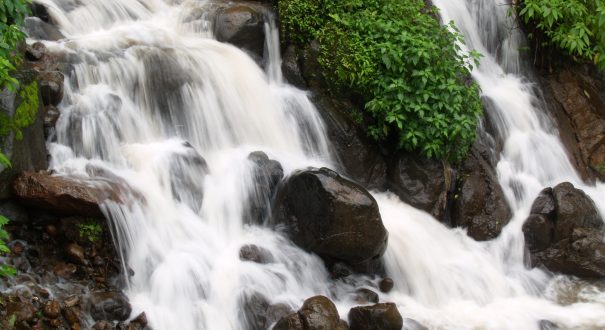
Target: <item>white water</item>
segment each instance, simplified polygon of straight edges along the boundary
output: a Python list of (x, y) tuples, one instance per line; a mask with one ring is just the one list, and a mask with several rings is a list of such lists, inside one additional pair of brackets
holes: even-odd
[[(267, 73), (263, 72), (246, 54), (232, 46), (213, 41), (210, 4), (203, 1), (137, 0), (36, 0), (47, 7), (67, 39), (46, 44), (53, 52), (70, 54), (80, 60), (69, 78), (57, 128), (56, 142), (48, 143), (52, 156), (51, 167), (60, 173), (90, 176), (102, 169), (105, 176), (117, 177), (131, 187), (132, 196), (124, 196), (124, 204), (108, 203), (103, 207), (114, 222), (125, 265), (134, 271), (126, 289), (136, 312), (145, 311), (153, 329), (238, 329), (242, 327), (239, 299), (244, 295), (259, 291), (275, 303), (285, 303), (297, 309), (305, 299), (318, 293), (333, 297), (344, 320), (353, 302), (349, 293), (365, 278), (357, 278), (350, 284), (331, 281), (320, 260), (298, 249), (277, 233), (266, 228), (244, 224), (242, 213), (252, 185), (251, 164), (245, 159), (251, 151), (261, 150), (282, 163), (285, 172), (308, 166), (333, 166), (321, 122), (305, 93), (283, 84), (279, 67), (278, 35), (273, 23), (267, 24)], [(541, 188), (566, 179), (581, 185), (552, 129), (539, 117), (528, 83), (514, 74), (506, 74), (483, 46), (473, 19), (467, 15), (465, 1), (435, 1), (442, 9), (445, 20), (456, 19), (472, 47), (487, 55), (474, 75), (488, 97), (496, 103), (499, 111), (489, 116), (502, 118), (500, 132), (507, 140), (497, 170), (517, 217), (496, 242), (477, 243), (458, 230), (447, 229), (424, 213), (403, 204), (390, 195), (375, 193), (385, 225), (390, 230), (389, 245), (385, 258), (389, 275), (395, 279), (396, 289), (380, 300), (397, 302), (402, 314), (435, 329), (537, 329), (539, 320), (548, 319), (566, 327), (605, 327), (605, 304), (588, 294), (587, 302), (561, 307), (544, 296), (553, 281), (541, 271), (524, 269), (522, 257), (523, 244), (520, 227), (530, 202)], [(238, 260), (240, 246), (252, 243), (270, 250), (275, 262), (263, 265)], [(209, 174), (202, 178), (204, 170), (188, 161), (198, 153), (206, 159)], [(522, 184), (522, 196), (515, 198), (510, 182)], [(584, 187), (595, 197), (602, 189)], [(518, 58), (502, 51), (508, 63)], [(175, 164), (181, 180), (173, 180)], [(203, 204), (196, 196), (203, 190)], [(515, 41), (505, 42), (514, 49)], [(521, 66), (510, 64), (506, 70)], [(535, 151), (536, 144), (545, 152)], [(183, 144), (187, 140), (194, 150)]]

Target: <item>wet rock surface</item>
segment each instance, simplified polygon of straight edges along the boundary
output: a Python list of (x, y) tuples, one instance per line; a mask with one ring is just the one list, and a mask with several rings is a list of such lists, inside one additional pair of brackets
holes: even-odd
[(278, 321), (273, 329), (276, 330), (320, 330), (343, 329), (341, 323), (336, 307), (331, 300), (324, 296), (315, 296), (306, 300), (298, 312), (289, 314), (283, 317)]
[(454, 189), (455, 181), (455, 176), (451, 167), (444, 162), (425, 158), (425, 157), (405, 152), (397, 155), (394, 164), (389, 168), (388, 179), (388, 189), (398, 195), (401, 200), (412, 206), (423, 210), (432, 215), (440, 221), (444, 222), (446, 217), (447, 212), (449, 192)]
[(265, 33), (264, 29), (265, 15), (269, 8), (262, 4), (250, 2), (235, 2), (228, 6), (219, 9), (216, 14), (214, 24), (214, 33), (218, 41), (229, 43), (246, 51), (259, 62), (263, 59), (263, 55), (265, 42)]
[[(108, 326), (102, 329), (144, 329), (145, 325), (135, 328), (130, 324), (139, 322), (138, 318), (129, 324), (121, 324), (117, 321), (129, 316), (129, 305), (123, 294), (119, 293), (123, 282), (118, 259), (105, 220), (101, 219), (84, 218), (63, 220), (56, 217), (46, 216), (41, 219), (37, 212), (29, 215), (30, 221), (25, 223), (11, 222), (6, 227), (10, 234), (9, 245), (12, 251), (5, 260), (10, 265), (18, 269), (16, 277), (0, 278), (0, 287), (4, 289), (0, 295), (0, 329), (91, 329), (96, 328), (90, 323), (91, 317), (98, 318), (100, 323)], [(74, 252), (81, 261), (73, 263)], [(76, 238), (73, 229), (80, 232)], [(91, 296), (95, 302), (91, 305)], [(99, 311), (103, 312), (104, 316), (99, 315)]]
[(248, 199), (244, 213), (245, 215), (245, 222), (251, 224), (264, 224), (270, 213), (270, 202), (276, 190), (277, 186), (284, 176), (283, 168), (279, 162), (269, 158), (263, 151), (256, 151), (249, 154), (247, 158), (251, 162), (252, 168), (252, 190)]
[(512, 216), (512, 212), (501, 188), (494, 169), (490, 163), (481, 152), (481, 147), (475, 144), (459, 170), (459, 175), (457, 188), (454, 198), (451, 218), (453, 226), (467, 228), (469, 236), (480, 241), (490, 240), (498, 236)]
[(380, 258), (386, 249), (388, 234), (383, 225), (375, 199), (361, 186), (340, 176), (335, 172), (326, 168), (299, 171), (293, 174), (279, 187), (273, 207), (273, 221), (276, 226), (284, 226), (287, 233), (295, 244), (322, 257), (327, 264), (343, 262), (359, 271), (371, 271), (372, 263)]
[(355, 307), (351, 309), (348, 316), (349, 324), (351, 330), (400, 330), (403, 326), (403, 319), (394, 303), (381, 303), (370, 306), (365, 306)]
[(581, 190), (577, 189), (570, 183), (562, 183), (552, 188), (547, 188), (543, 190), (533, 203), (530, 214), (523, 227), (526, 244), (531, 254), (531, 261), (534, 266), (543, 266), (552, 271), (582, 277), (605, 277), (605, 242), (603, 238), (605, 234), (604, 223), (591, 198)]

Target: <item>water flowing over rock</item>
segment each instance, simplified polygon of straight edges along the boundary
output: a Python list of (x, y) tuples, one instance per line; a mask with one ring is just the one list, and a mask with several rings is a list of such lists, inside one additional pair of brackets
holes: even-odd
[(224, 8), (218, 10), (215, 20), (215, 33), (217, 40), (232, 44), (247, 51), (258, 60), (263, 59), (263, 54), (265, 42), (265, 34), (264, 25), (265, 21), (264, 16), (268, 10), (264, 6), (257, 3), (250, 2), (248, 3), (235, 3), (235, 5)]
[(599, 214), (592, 199), (581, 190), (577, 189), (570, 183), (562, 183), (552, 188), (547, 188), (543, 190), (533, 203), (530, 216), (526, 221), (523, 228), (527, 245), (531, 253), (532, 265), (542, 265), (552, 271), (584, 277), (605, 277), (605, 230), (603, 220)]
[(273, 210), (273, 224), (285, 226), (286, 231), (294, 243), (307, 250), (316, 253), (329, 263), (342, 261), (357, 269), (368, 269), (371, 261), (376, 260), (383, 254), (386, 247), (388, 234), (382, 223), (376, 202), (370, 194), (360, 186), (341, 177), (335, 172), (326, 168), (299, 171), (291, 175), (278, 190)]
[(96, 320), (124, 321), (130, 316), (132, 309), (127, 298), (123, 293), (117, 292), (96, 292), (90, 294), (89, 303), (91, 306), (91, 316)]
[(270, 202), (272, 197), (276, 190), (277, 186), (284, 176), (283, 168), (279, 162), (275, 160), (271, 160), (263, 151), (256, 151), (248, 154), (248, 159), (252, 164), (252, 173), (253, 187), (244, 213), (247, 219), (246, 223), (263, 224), (270, 211)]

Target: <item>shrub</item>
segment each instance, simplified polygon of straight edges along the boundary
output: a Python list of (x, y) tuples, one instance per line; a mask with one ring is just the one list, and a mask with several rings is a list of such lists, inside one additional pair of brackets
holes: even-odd
[(605, 0), (523, 0), (517, 9), (520, 16), (524, 22), (532, 25), (547, 36), (546, 45), (554, 45), (573, 57), (581, 60), (590, 61), (605, 70)]
[(479, 55), (474, 52), (463, 54), (458, 45), (463, 40), (452, 24), (443, 27), (435, 18), (435, 9), (426, 7), (422, 0), (399, 1), (395, 0), (342, 1), (314, 0), (282, 0), (279, 4), (282, 32), (288, 40), (303, 45), (313, 39), (319, 40), (321, 46), (318, 60), (331, 90), (355, 95), (363, 99), (365, 113), (371, 118), (366, 127), (369, 135), (380, 142), (395, 136), (401, 149), (420, 151), (424, 156), (459, 160), (465, 155), (474, 140), (477, 120), (482, 110), (478, 86), (470, 80), (470, 68)]
[(31, 0), (2, 0), (0, 3), (0, 88), (7, 87), (13, 89), (17, 86), (17, 81), (10, 74), (21, 61), (15, 50), (17, 46), (24, 38), (24, 34), (20, 29), (23, 23), (25, 17), (29, 11), (27, 4)]

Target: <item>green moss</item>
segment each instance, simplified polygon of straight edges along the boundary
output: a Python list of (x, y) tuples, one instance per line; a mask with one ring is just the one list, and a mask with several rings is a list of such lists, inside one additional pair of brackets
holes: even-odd
[(85, 238), (92, 243), (96, 242), (100, 237), (102, 230), (101, 226), (94, 220), (90, 220), (89, 222), (82, 224), (78, 224), (79, 231), (80, 237)]
[(23, 136), (21, 129), (25, 128), (31, 125), (35, 122), (40, 103), (39, 96), (39, 90), (37, 82), (35, 81), (20, 88), (17, 93), (17, 99), (18, 105), (12, 118), (4, 112), (0, 112), (0, 137), (7, 136), (11, 131), (15, 132), (15, 136), (17, 140), (21, 140)]

